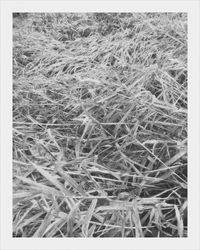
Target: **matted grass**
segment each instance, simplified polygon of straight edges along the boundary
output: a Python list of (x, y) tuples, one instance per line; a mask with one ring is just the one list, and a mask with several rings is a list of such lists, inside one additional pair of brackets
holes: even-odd
[(52, 13), (28, 13), (13, 16), (13, 237), (187, 237), (187, 16), (183, 13), (72, 13), (66, 14)]

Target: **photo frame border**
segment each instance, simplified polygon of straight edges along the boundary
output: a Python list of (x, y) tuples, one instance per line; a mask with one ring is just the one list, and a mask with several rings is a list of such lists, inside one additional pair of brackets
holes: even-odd
[[(76, 0), (72, 1), (16, 1), (5, 0), (1, 2), (1, 49), (0, 53), (1, 57), (0, 88), (0, 185), (1, 210), (0, 241), (0, 249), (4, 250), (31, 249), (46, 249), (50, 250), (57, 249), (100, 249), (135, 249), (139, 250), (146, 249), (200, 249), (200, 241), (199, 237), (200, 233), (199, 217), (200, 205), (200, 173), (199, 169), (200, 157), (200, 137), (199, 132), (200, 126), (200, 90), (199, 86), (200, 52), (199, 48), (200, 40), (199, 26), (200, 6), (199, 1), (186, 0), (152, 1), (125, 1), (115, 1), (111, 0), (93, 1)], [(103, 238), (93, 238), (89, 239), (79, 238), (13, 238), (12, 235), (12, 12), (109, 12), (188, 12), (188, 116), (188, 201), (189, 206), (188, 213), (188, 238), (126, 238)]]

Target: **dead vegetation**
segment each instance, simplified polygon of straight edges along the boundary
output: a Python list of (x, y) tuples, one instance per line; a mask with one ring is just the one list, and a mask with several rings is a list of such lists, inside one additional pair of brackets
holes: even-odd
[(52, 13), (16, 13), (13, 19), (13, 237), (187, 237), (187, 16), (182, 13), (72, 13), (65, 14)]

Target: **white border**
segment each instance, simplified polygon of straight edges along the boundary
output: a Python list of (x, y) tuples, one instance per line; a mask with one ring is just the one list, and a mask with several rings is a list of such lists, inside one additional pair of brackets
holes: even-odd
[[(199, 154), (200, 150), (199, 145), (199, 130), (200, 126), (199, 105), (199, 79), (199, 46), (200, 42), (199, 35), (199, 16), (200, 14), (198, 1), (134, 1), (51, 1), (5, 1), (1, 1), (1, 67), (0, 116), (0, 140), (1, 182), (1, 221), (0, 250), (29, 249), (93, 249), (167, 249), (200, 249), (200, 243), (199, 238), (200, 232), (199, 228), (200, 188)], [(188, 83), (189, 97), (188, 128), (189, 136), (188, 155), (189, 165), (189, 230), (187, 238), (162, 238), (121, 239), (117, 238), (111, 239), (89, 239), (79, 238), (75, 239), (69, 238), (44, 238), (12, 238), (12, 66), (12, 12), (30, 12), (109, 12), (148, 12), (188, 12), (188, 45), (189, 49), (188, 56), (189, 84)]]

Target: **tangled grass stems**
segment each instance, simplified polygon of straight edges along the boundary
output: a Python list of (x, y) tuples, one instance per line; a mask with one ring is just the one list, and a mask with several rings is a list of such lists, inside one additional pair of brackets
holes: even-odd
[(13, 19), (13, 237), (187, 237), (187, 16), (183, 13), (36, 13), (20, 14), (15, 13)]

